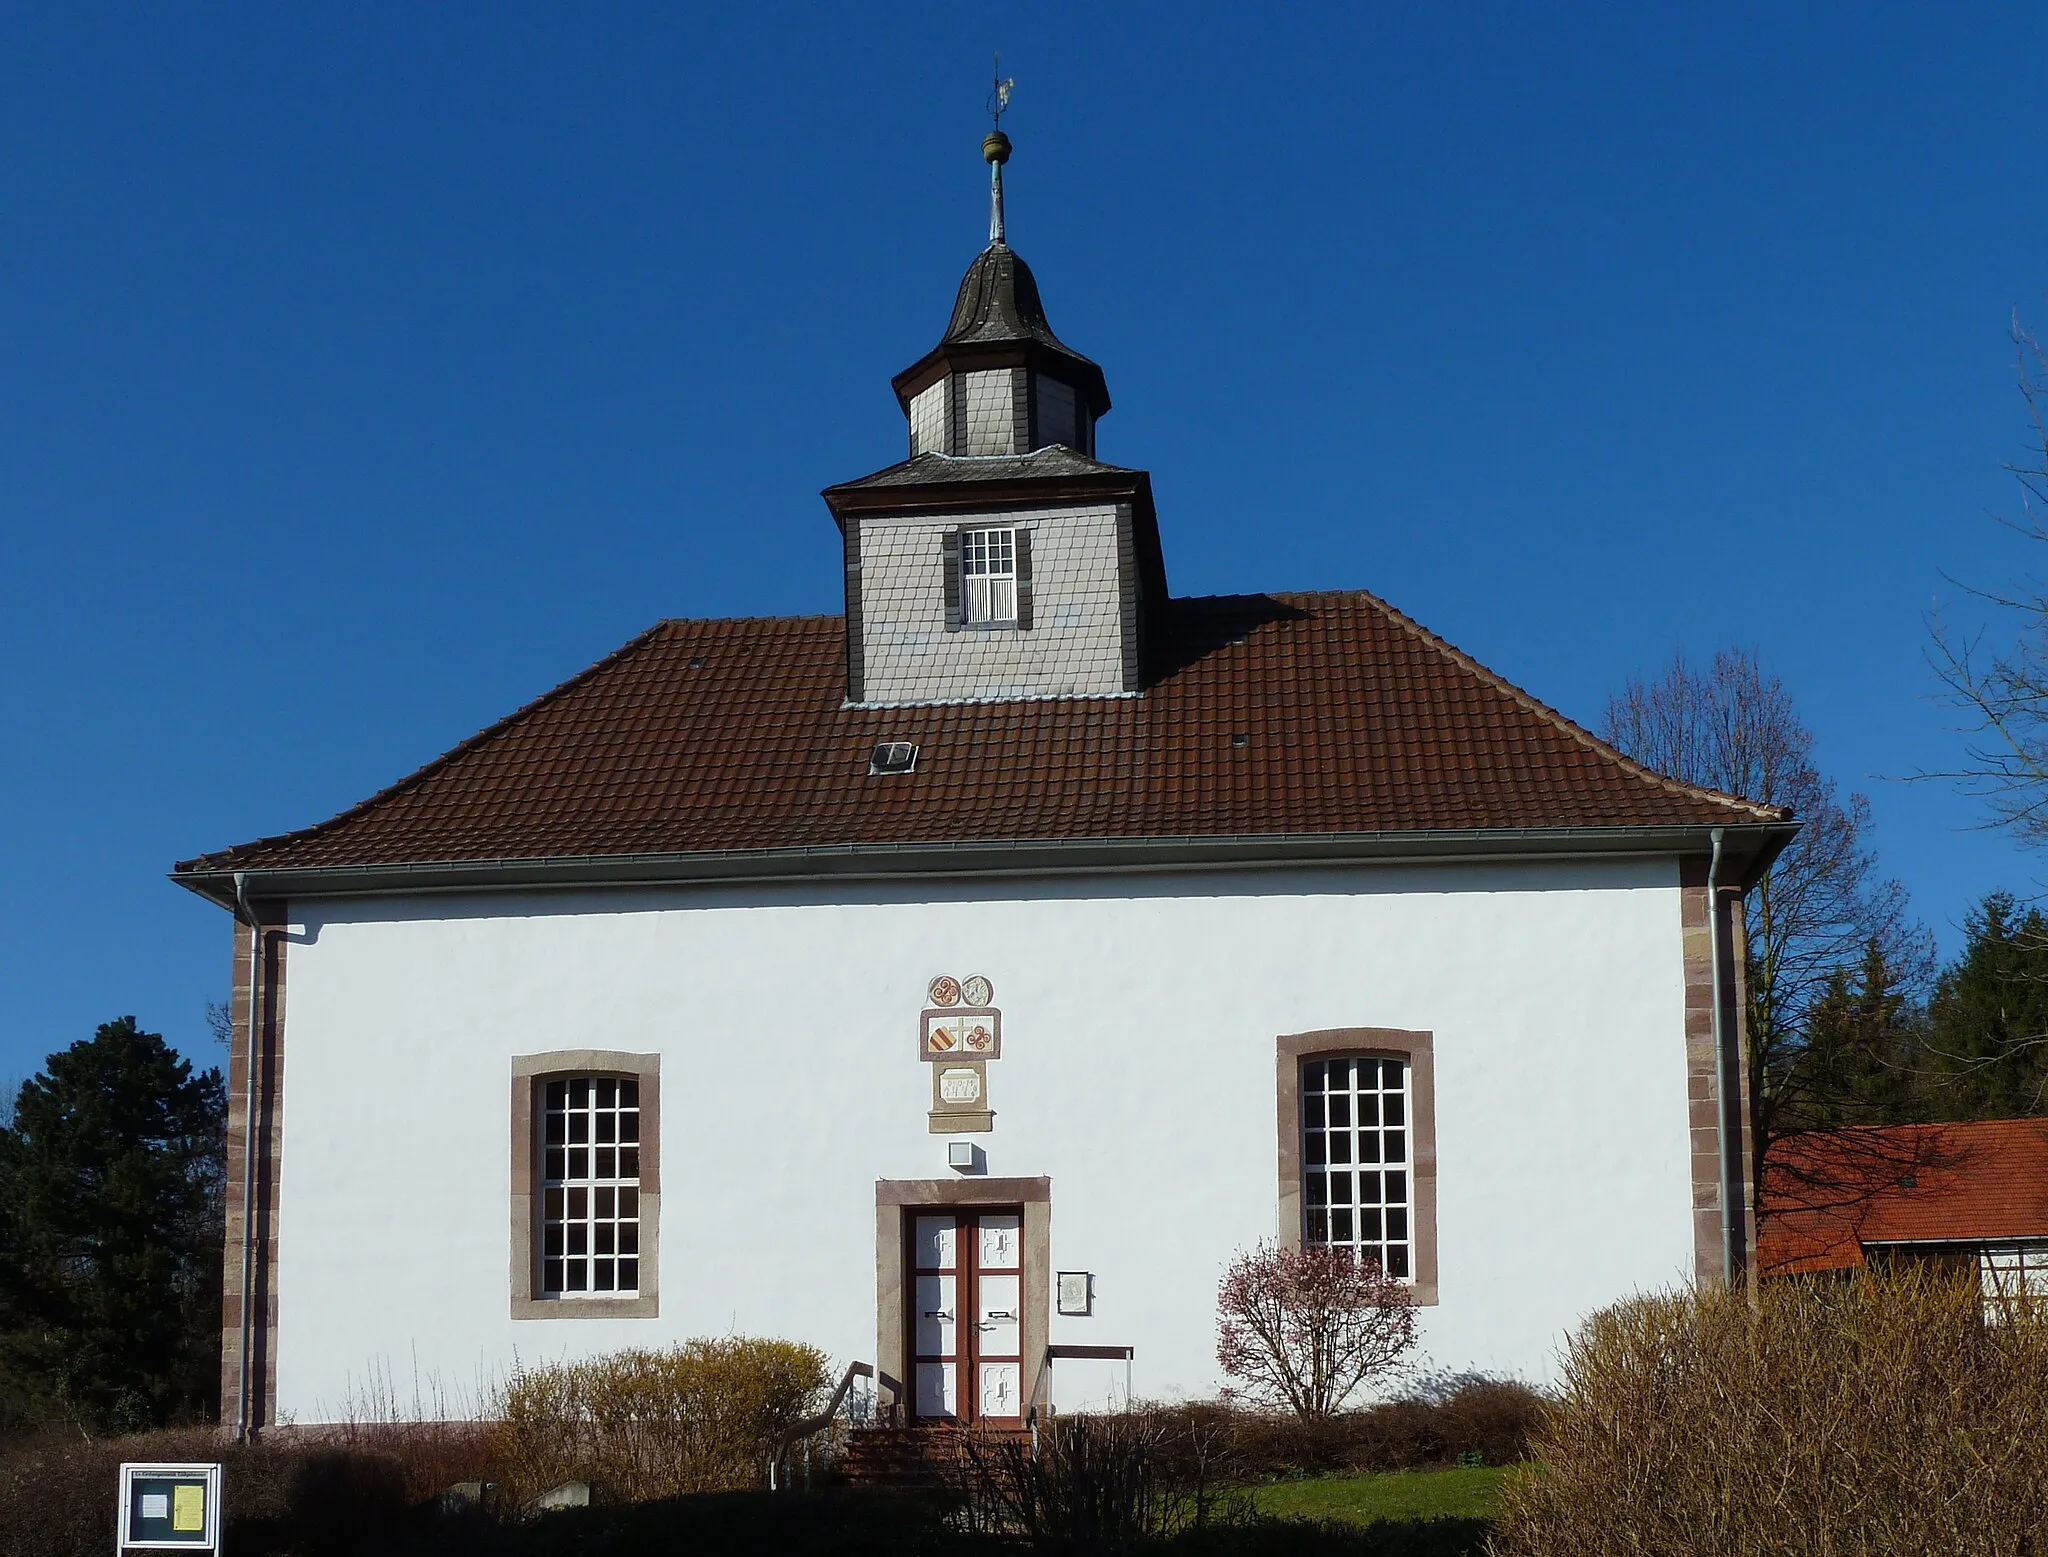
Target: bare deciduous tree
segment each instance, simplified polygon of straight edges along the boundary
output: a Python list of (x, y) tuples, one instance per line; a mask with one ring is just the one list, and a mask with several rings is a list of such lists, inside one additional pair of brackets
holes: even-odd
[(1783, 684), (1746, 651), (1723, 651), (1703, 670), (1678, 657), (1655, 682), (1632, 681), (1607, 704), (1602, 736), (1639, 762), (1677, 779), (1787, 809), (1803, 826), (1745, 901), (1749, 1105), (1755, 1154), (1753, 1191), (1760, 1193), (1770, 1144), (1826, 1115), (1819, 1094), (1839, 1079), (1809, 1060), (1807, 1025), (1838, 970), (1857, 968), (1874, 952), (1909, 985), (1925, 980), (1932, 958), (1929, 937), (1908, 915), (1905, 889), (1878, 874), (1866, 797), (1852, 793), (1844, 800), (1812, 761), (1812, 739)]
[[(2006, 592), (1966, 588), (1971, 596), (1995, 606), (2012, 625), (2011, 637), (2000, 646), (1988, 643), (1986, 631), (1961, 632), (1935, 616), (1929, 622), (1931, 662), (1949, 703), (1971, 719), (1962, 767), (1922, 777), (1951, 779), (1984, 803), (1992, 825), (2007, 827), (2027, 845), (2048, 844), (2048, 587), (2033, 578)], [(2008, 467), (2021, 486), (2020, 514), (2004, 522), (2028, 539), (2048, 543), (2048, 348), (2015, 318), (2011, 330), (2017, 356), (2017, 379), (2030, 421), (2030, 454), (2026, 461)]]
[[(1950, 780), (1984, 805), (1988, 825), (2005, 828), (2028, 847), (2048, 845), (2048, 584), (2031, 577), (2004, 591), (1962, 587), (1969, 596), (1993, 607), (2010, 632), (1998, 637), (1987, 628), (1960, 631), (1935, 614), (1929, 618), (1929, 658), (1947, 702), (1967, 718), (1963, 764), (1953, 770), (1918, 775)], [(2048, 347), (2015, 317), (2010, 328), (2016, 359), (2016, 379), (2029, 419), (2029, 455), (2008, 468), (2020, 487), (2020, 513), (2002, 521), (2027, 540), (2048, 543)], [(1963, 1086), (1997, 1080), (1993, 1073), (2016, 1064), (2038, 1068), (2048, 1034), (2036, 1026), (2000, 1034), (1996, 1043), (1986, 1044), (1984, 1033), (1946, 1031), (1936, 1036), (1932, 1053)], [(2012, 943), (2024, 963), (2039, 963), (2045, 948), (2036, 914), (2021, 921)], [(2005, 972), (2023, 983), (2039, 982), (2032, 969), (2012, 968)], [(2023, 990), (2016, 1006), (2033, 1007), (2035, 991)], [(2034, 1112), (2044, 1105), (2038, 1088), (2031, 1101)]]

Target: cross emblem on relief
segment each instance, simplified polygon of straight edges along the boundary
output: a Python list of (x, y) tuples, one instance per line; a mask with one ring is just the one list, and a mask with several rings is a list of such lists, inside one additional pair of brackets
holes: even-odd
[(1001, 1014), (993, 1007), (994, 985), (985, 975), (974, 974), (960, 980), (945, 974), (931, 979), (927, 992), (929, 1004), (923, 1015), (920, 1043), (920, 1057), (930, 1062), (954, 1057), (992, 1059), (1001, 1058)]

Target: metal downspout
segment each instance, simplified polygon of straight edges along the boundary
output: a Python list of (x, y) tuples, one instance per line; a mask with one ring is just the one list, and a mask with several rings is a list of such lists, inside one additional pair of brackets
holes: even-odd
[(252, 929), (248, 985), (248, 1021), (245, 1084), (244, 1143), (241, 1204), (240, 1344), (239, 1349), (235, 1441), (245, 1443), (251, 1439), (250, 1409), (254, 1238), (253, 1221), (257, 1086), (261, 1016), (259, 989), (263, 929), (248, 899), (245, 872), (234, 873), (237, 916)]
[(1725, 1282), (1732, 1285), (1742, 1264), (1741, 1227), (1734, 1209), (1740, 1117), (1739, 1077), (1734, 1074), (1728, 1043), (1729, 1024), (1723, 974), (1719, 898), (1724, 829), (1716, 826), (1711, 832), (1712, 850), (1707, 882), (1712, 990), (1711, 1013), (1717, 1077), (1717, 1141), (1720, 1177), (1720, 1207)]

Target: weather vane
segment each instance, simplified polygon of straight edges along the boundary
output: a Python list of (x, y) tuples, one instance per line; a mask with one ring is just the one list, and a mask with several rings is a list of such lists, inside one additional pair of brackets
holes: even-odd
[(1004, 78), (1000, 72), (1000, 53), (995, 56), (993, 83), (987, 102), (994, 126), (983, 142), (983, 154), (991, 169), (991, 203), (989, 239), (991, 246), (1004, 245), (1006, 240), (1002, 179), (1002, 167), (1011, 154), (1011, 143), (1000, 127), (1001, 117), (1008, 107), (1014, 84), (1013, 78)]
[(994, 55), (993, 85), (986, 104), (996, 130), (1000, 130), (1000, 120), (1007, 108), (1014, 85), (1014, 78), (1003, 78), (1000, 73), (1000, 53)]

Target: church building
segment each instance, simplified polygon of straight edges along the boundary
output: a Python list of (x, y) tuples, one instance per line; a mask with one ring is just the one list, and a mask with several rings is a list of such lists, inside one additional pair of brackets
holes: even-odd
[(845, 569), (843, 616), (664, 621), (420, 770), (317, 826), (182, 861), (173, 878), (235, 916), (223, 1413), (232, 1428), (339, 1421), (380, 1377), (432, 1379), (458, 1392), (515, 1365), (736, 1332), (794, 1338), (875, 1366), (880, 1403), (912, 1418), (1017, 1424), (1041, 1408), (1214, 1395), (1217, 1284), (1231, 1258), (1271, 1241), (1351, 1249), (1409, 1285), (1427, 1367), (1546, 1378), (1572, 1324), (1631, 1292), (1740, 1274), (1753, 1244), (1742, 1086), (1741, 897), (1795, 830), (1785, 813), (1648, 772), (1371, 594), (1355, 590), (1176, 598), (1148, 474), (1100, 458), (1105, 372), (1053, 332), (1034, 274), (1005, 240), (1001, 131), (991, 134), (992, 241), (969, 265), (940, 341), (895, 378), (907, 456), (823, 493)]

